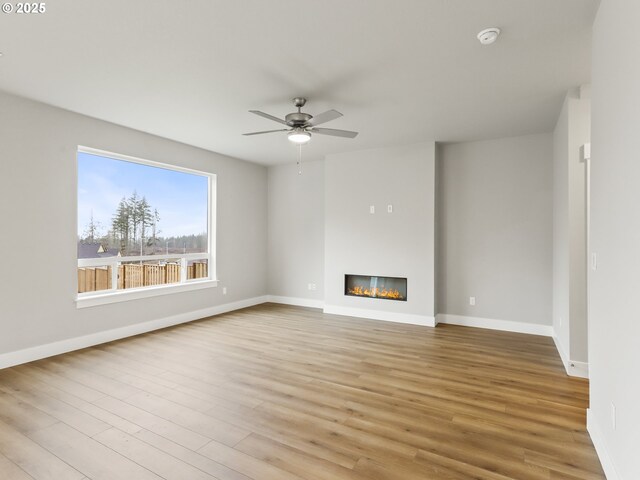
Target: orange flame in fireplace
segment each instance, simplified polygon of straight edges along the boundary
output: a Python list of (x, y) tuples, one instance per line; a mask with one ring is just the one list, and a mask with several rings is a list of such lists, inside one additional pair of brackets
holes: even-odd
[(356, 286), (348, 289), (348, 294), (352, 295), (382, 298), (399, 299), (404, 299), (403, 295), (401, 294), (399, 290), (395, 289), (377, 288), (377, 287), (369, 289), (370, 288), (364, 288), (360, 286)]

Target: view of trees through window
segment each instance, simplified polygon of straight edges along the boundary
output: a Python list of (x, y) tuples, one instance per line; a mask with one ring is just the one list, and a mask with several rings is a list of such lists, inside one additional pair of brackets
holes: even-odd
[[(204, 176), (115, 159), (83, 152), (78, 152), (78, 232), (79, 258), (101, 257), (107, 252), (124, 256), (133, 256), (163, 254), (203, 253), (208, 251), (208, 178)], [(81, 245), (92, 245), (97, 248), (82, 248)]]

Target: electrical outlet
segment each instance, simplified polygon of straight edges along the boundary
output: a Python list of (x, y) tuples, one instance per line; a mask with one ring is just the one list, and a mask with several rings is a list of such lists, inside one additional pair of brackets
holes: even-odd
[(596, 253), (592, 253), (591, 256), (591, 269), (595, 271), (597, 270), (597, 255)]
[(317, 288), (315, 283), (309, 283), (308, 286), (308, 290), (313, 291), (317, 290), (315, 289)]
[(393, 213), (393, 207), (390, 203), (388, 206), (387, 204), (387, 213)]
[(476, 297), (472, 296), (470, 297), (469, 298), (469, 305), (474, 306), (476, 305)]
[(222, 292), (223, 295), (226, 295), (227, 293), (227, 287), (223, 287)]
[(371, 214), (375, 214), (375, 207), (374, 205), (370, 205), (369, 209), (370, 213)]
[(616, 428), (616, 407), (614, 403), (611, 403), (611, 417), (612, 427), (614, 431)]

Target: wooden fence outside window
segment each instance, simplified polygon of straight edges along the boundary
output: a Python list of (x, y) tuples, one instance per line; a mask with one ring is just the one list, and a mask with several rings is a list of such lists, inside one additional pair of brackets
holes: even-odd
[[(117, 265), (117, 290), (180, 283), (182, 278), (181, 273), (182, 265), (178, 263), (126, 263)], [(112, 289), (112, 266), (88, 266), (86, 267), (78, 267), (78, 294)], [(186, 280), (208, 278), (208, 263), (204, 261), (194, 261), (186, 265)]]

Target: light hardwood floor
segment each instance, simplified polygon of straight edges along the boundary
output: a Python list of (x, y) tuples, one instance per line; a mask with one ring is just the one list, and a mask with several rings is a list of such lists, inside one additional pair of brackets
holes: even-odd
[(444, 325), (432, 328), (327, 315), (315, 310), (268, 304), (0, 371), (0, 479), (248, 480), (411, 479), (554, 480), (605, 479), (585, 427), (585, 409), (588, 403), (588, 382), (567, 377), (550, 338)]

